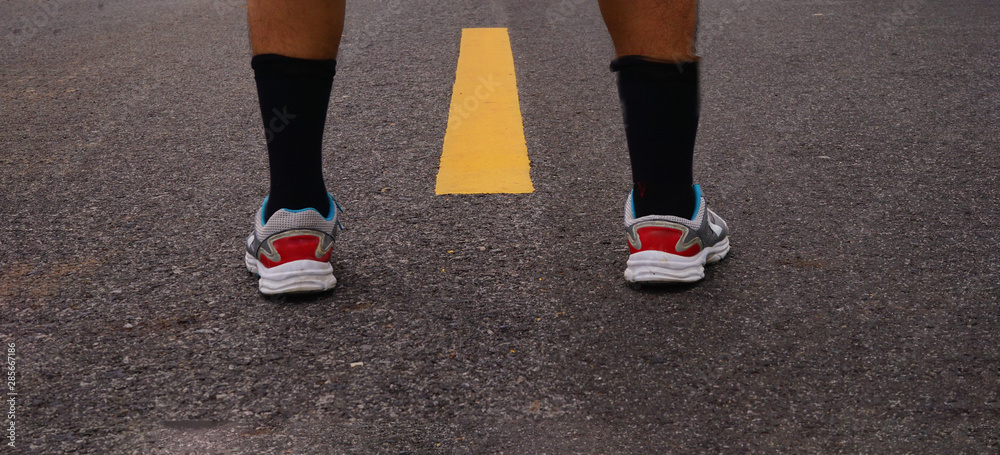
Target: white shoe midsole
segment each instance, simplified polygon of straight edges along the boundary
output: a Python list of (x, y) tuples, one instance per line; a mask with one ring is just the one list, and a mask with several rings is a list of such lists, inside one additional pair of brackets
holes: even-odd
[(725, 257), (729, 250), (729, 241), (726, 237), (715, 245), (704, 249), (692, 257), (686, 257), (655, 250), (641, 251), (630, 255), (625, 273), (626, 280), (632, 282), (659, 282), (663, 283), (676, 282), (694, 282), (704, 278), (704, 265), (717, 262)]
[(333, 269), (331, 263), (309, 260), (299, 260), (269, 268), (265, 267), (251, 255), (247, 253), (245, 257), (246, 266), (249, 272), (260, 275), (259, 286), (262, 293), (271, 295), (276, 294), (325, 291), (334, 288), (337, 282), (333, 274)]

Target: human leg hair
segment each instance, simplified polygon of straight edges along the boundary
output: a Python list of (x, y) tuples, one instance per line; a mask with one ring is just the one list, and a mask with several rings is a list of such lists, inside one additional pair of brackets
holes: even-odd
[(303, 59), (336, 59), (344, 24), (345, 0), (248, 0), (248, 19), (251, 44), (253, 55), (274, 54)]
[(641, 55), (654, 59), (675, 62), (695, 61), (695, 39), (697, 24), (697, 0), (599, 0), (600, 8), (615, 47), (618, 56)]

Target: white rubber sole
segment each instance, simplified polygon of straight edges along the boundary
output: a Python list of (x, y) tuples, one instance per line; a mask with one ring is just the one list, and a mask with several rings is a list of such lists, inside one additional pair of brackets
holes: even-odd
[(685, 257), (660, 251), (641, 251), (630, 255), (625, 272), (625, 278), (629, 283), (650, 284), (689, 283), (698, 281), (704, 278), (704, 265), (715, 263), (724, 259), (730, 249), (728, 237), (711, 247), (706, 248), (693, 257)]
[(259, 289), (262, 294), (271, 295), (310, 293), (322, 292), (332, 289), (336, 286), (337, 281), (333, 274), (333, 269), (331, 263), (308, 260), (300, 260), (270, 268), (264, 267), (251, 255), (247, 252), (245, 259), (247, 270), (251, 273), (259, 275)]

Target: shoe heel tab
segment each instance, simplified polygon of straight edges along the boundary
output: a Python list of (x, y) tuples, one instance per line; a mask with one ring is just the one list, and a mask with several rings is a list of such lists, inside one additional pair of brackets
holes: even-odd
[[(340, 230), (344, 230), (343, 226), (337, 216), (338, 213), (344, 213), (343, 207), (328, 193), (329, 205), (328, 214), (324, 216), (318, 209), (311, 207), (300, 209), (280, 209), (274, 212), (285, 211), (291, 213), (300, 213), (308, 211), (314, 211), (327, 221), (336, 221)], [(264, 217), (268, 209), (267, 204), (270, 196), (264, 198), (260, 212), (260, 221), (262, 226), (266, 226), (268, 220)]]

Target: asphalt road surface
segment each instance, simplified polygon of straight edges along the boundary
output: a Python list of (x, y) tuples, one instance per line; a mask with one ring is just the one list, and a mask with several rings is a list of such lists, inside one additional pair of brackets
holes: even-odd
[[(621, 222), (629, 175), (608, 39), (594, 1), (351, 1), (324, 147), (327, 182), (347, 211), (333, 266), (341, 284), (332, 293), (309, 299), (265, 299), (244, 270), (242, 249), (252, 214), (268, 190), (264, 143), (249, 58), (244, 6), (235, 0), (9, 0), (0, 3), (0, 336), (14, 346), (16, 448), (9, 447), (5, 414), (2, 453), (198, 454), (473, 453), (996, 453), (1000, 450), (1000, 132), (1000, 8), (995, 1), (846, 1), (706, 0), (701, 7), (700, 53), (703, 57), (703, 113), (694, 171), (710, 203), (732, 226), (733, 253), (696, 286), (632, 291), (622, 279), (627, 250)], [(535, 193), (523, 195), (435, 196), (434, 189), (463, 27), (507, 27), (510, 33)]]

